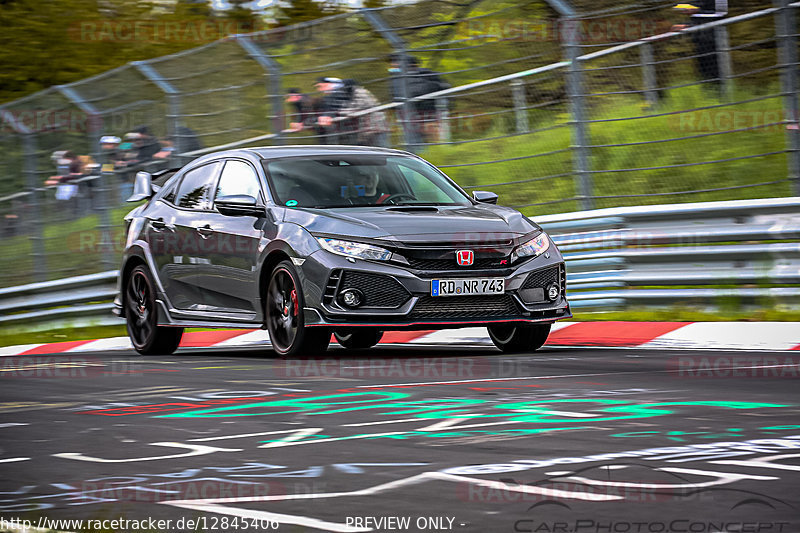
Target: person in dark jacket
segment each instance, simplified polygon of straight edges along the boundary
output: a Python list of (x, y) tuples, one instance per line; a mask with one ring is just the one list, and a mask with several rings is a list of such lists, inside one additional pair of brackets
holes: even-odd
[(300, 92), (299, 88), (290, 88), (286, 96), (285, 101), (292, 108), (292, 112), (289, 117), (289, 130), (293, 132), (301, 131), (307, 127), (312, 127), (314, 122), (314, 116), (313, 102), (309, 96)]
[[(693, 32), (691, 36), (699, 70), (702, 80), (709, 80), (719, 87), (721, 76), (719, 67), (717, 43), (714, 28)], [(689, 24), (681, 24), (673, 26), (673, 31), (680, 31), (689, 27), (697, 26), (722, 19), (727, 15), (727, 0), (698, 0), (691, 3), (678, 4), (673, 8), (689, 17)]]
[(333, 77), (320, 77), (315, 84), (316, 90), (321, 94), (313, 104), (313, 109), (317, 116), (315, 128), (320, 140), (320, 144), (341, 144), (340, 134), (341, 130), (339, 123), (333, 120), (338, 117), (340, 111), (347, 103), (347, 95), (342, 79)]
[(126, 166), (130, 167), (151, 161), (154, 155), (161, 151), (161, 145), (157, 138), (153, 136), (147, 126), (139, 126), (133, 133), (135, 152), (133, 158), (125, 162)]
[[(440, 91), (451, 86), (442, 80), (439, 74), (429, 69), (420, 67), (418, 60), (413, 56), (401, 54), (390, 54), (389, 59), (390, 63), (391, 83), (390, 87), (393, 99), (397, 101), (403, 101), (404, 97), (412, 98)], [(412, 102), (406, 117), (407, 107), (401, 108), (400, 115), (403, 121), (405, 134), (410, 144), (430, 142), (435, 135), (438, 123), (436, 99), (426, 99)], [(405, 67), (405, 78), (402, 74)]]

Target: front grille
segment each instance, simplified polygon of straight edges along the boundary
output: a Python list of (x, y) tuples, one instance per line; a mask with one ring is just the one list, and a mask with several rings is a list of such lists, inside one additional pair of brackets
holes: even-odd
[(389, 276), (355, 271), (344, 271), (338, 293), (350, 288), (359, 289), (365, 296), (365, 301), (361, 308), (386, 308), (395, 309), (407, 302), (411, 295), (397, 280)]
[(560, 285), (560, 280), (559, 267), (555, 267), (547, 268), (530, 273), (521, 287), (521, 289), (528, 289), (539, 288), (546, 289), (550, 284), (555, 283)]
[(504, 258), (476, 258), (472, 266), (461, 266), (457, 264), (454, 252), (451, 258), (447, 259), (429, 259), (408, 257), (407, 259), (411, 267), (418, 270), (470, 270), (481, 269), (504, 268), (508, 266), (500, 263)]
[(511, 295), (479, 296), (435, 297), (425, 295), (421, 297), (415, 306), (410, 316), (415, 319), (423, 318), (440, 319), (455, 319), (472, 318), (479, 319), (493, 317), (509, 317), (521, 314)]

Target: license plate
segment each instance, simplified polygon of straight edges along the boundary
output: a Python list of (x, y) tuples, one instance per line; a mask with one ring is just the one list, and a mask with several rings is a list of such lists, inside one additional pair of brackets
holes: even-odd
[(504, 278), (470, 278), (468, 279), (452, 279), (432, 280), (431, 287), (431, 296), (458, 296), (481, 295), (491, 295), (504, 294)]

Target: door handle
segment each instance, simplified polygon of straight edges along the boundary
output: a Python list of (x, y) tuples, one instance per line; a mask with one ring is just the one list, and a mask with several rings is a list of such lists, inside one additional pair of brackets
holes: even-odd
[(196, 228), (197, 233), (203, 238), (206, 239), (210, 237), (212, 235), (213, 231), (210, 225), (206, 223), (206, 225)]

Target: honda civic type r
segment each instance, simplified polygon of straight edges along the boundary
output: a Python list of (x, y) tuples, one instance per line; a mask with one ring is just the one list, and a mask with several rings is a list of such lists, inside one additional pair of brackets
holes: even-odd
[(115, 301), (116, 313), (125, 318), (133, 346), (141, 354), (169, 354), (178, 347), (184, 327), (267, 328), (274, 350), (283, 357), (326, 350), (332, 334), (344, 348), (364, 350), (378, 343), (384, 331), (487, 326), (492, 342), (504, 352), (533, 351), (544, 344), (554, 321), (572, 316), (565, 295), (565, 265), (559, 250), (539, 226), (515, 210), (497, 205), (496, 194), (476, 191), (471, 196), (430, 163), (410, 153), (388, 149), (342, 146), (290, 146), (233, 150), (206, 155), (175, 171), (137, 175), (132, 201), (147, 201), (126, 215), (127, 237)]

